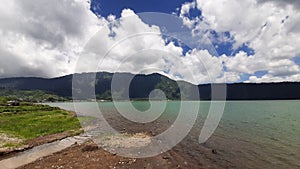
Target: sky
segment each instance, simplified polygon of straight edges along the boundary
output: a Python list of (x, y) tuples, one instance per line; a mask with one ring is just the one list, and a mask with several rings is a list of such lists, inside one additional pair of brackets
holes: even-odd
[(185, 80), (195, 84), (215, 82), (253, 82), (257, 83), (266, 82), (300, 81), (300, 1), (296, 0), (191, 0), (153, 0), (149, 1), (131, 0), (30, 0), (23, 1), (17, 0), (11, 0), (0, 4), (0, 78), (13, 77), (43, 77), (48, 78), (61, 76), (78, 72), (87, 72), (100, 71), (142, 73), (147, 74), (157, 72), (176, 80)]

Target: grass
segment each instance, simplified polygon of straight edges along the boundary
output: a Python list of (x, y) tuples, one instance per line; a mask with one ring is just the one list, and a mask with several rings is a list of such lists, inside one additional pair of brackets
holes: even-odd
[(81, 127), (77, 117), (75, 117), (73, 113), (57, 108), (53, 108), (49, 106), (41, 105), (29, 105), (27, 106), (15, 106), (17, 107), (10, 106), (0, 107), (0, 133), (3, 133), (14, 136), (21, 139), (26, 140), (33, 139), (42, 136), (51, 134), (60, 133), (66, 131), (71, 131), (77, 134)]
[(39, 105), (27, 104), (23, 104), (25, 105), (17, 106), (0, 106), (0, 113), (9, 112), (15, 113), (20, 112), (27, 112), (40, 111), (44, 111), (59, 110), (59, 108), (52, 107), (45, 105)]
[(12, 148), (22, 146), (22, 143), (9, 142), (5, 144), (2, 146), (5, 148)]

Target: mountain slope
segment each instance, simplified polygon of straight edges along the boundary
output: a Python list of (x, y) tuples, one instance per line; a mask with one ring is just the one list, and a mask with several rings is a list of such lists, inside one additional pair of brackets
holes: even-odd
[[(105, 72), (99, 72), (97, 73), (91, 73), (75, 74), (77, 80), (79, 81), (74, 84), (81, 83), (89, 87), (95, 85), (95, 93), (98, 99), (104, 99), (108, 100), (111, 99), (111, 85), (113, 76), (118, 78), (119, 81), (112, 92), (117, 92), (120, 99), (126, 99), (125, 94), (126, 88), (122, 80), (126, 81), (128, 79), (133, 78), (130, 84), (129, 91), (129, 97), (132, 99), (143, 99), (148, 98), (152, 90), (157, 89), (161, 89), (165, 94), (168, 99), (182, 99), (197, 100), (197, 94), (191, 91), (181, 95), (178, 84), (186, 89), (196, 87), (200, 90), (200, 98), (207, 100), (211, 99), (211, 84), (200, 85), (196, 86), (186, 82), (177, 82), (159, 74), (141, 75), (135, 75), (128, 73), (118, 73), (114, 74)], [(300, 99), (300, 82), (283, 82), (281, 83), (263, 83), (259, 84), (249, 83), (245, 83), (227, 84), (227, 100), (273, 100)], [(72, 98), (72, 83), (73, 75), (68, 75), (66, 76), (51, 79), (39, 78), (12, 78), (0, 79), (0, 88), (4, 89), (27, 90), (39, 90), (65, 97)], [(90, 93), (85, 91), (81, 91), (83, 95), (81, 99), (90, 99)], [(216, 86), (220, 86), (223, 84), (212, 84)], [(94, 82), (92, 77), (96, 77)]]

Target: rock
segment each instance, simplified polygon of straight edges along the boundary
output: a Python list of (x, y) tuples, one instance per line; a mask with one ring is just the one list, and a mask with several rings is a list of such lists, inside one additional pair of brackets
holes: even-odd
[(166, 159), (170, 159), (171, 158), (167, 156), (163, 156), (162, 158), (168, 160)]
[(98, 146), (96, 145), (88, 145), (84, 147), (80, 150), (83, 152), (94, 151), (98, 150)]
[(212, 152), (213, 154), (217, 154), (217, 150), (216, 149), (212, 149)]

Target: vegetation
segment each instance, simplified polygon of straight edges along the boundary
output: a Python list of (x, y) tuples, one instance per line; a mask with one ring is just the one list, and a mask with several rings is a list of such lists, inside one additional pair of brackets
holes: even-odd
[[(68, 131), (74, 134), (79, 133), (81, 128), (80, 124), (78, 120), (73, 113), (63, 110), (45, 105), (36, 105), (26, 103), (28, 104), (21, 104), (21, 106), (0, 106), (0, 133), (4, 134), (11, 137), (20, 139), (24, 141), (36, 138), (41, 136), (63, 132)], [(21, 144), (9, 143), (9, 142), (3, 146), (6, 147), (10, 145), (18, 146)]]
[(37, 111), (46, 111), (59, 110), (59, 108), (56, 108), (45, 105), (41, 105), (39, 104), (35, 105), (31, 103), (20, 103), (20, 106), (0, 106), (0, 113), (9, 113), (7, 112), (16, 113), (32, 112)]
[(167, 99), (171, 99), (173, 100), (180, 99), (180, 93), (179, 88), (176, 82), (174, 81), (172, 81), (164, 77), (162, 77), (160, 83), (159, 82), (156, 86), (156, 88), (161, 90), (164, 91), (165, 95), (166, 95)]
[(111, 92), (108, 90), (100, 94), (98, 94), (96, 95), (96, 99), (101, 100), (112, 100)]
[(43, 91), (37, 90), (18, 90), (6, 89), (2, 88), (1, 90), (0, 88), (0, 105), (2, 105), (8, 101), (13, 101), (32, 102), (49, 102), (62, 101), (66, 101), (67, 99), (61, 96), (58, 96), (54, 94), (47, 93)]
[[(49, 79), (24, 77), (25, 78), (12, 78), (0, 79), (0, 96), (6, 96), (4, 91), (16, 90), (21, 94), (8, 94), (27, 101), (41, 102), (46, 101), (62, 101), (66, 98), (72, 98), (75, 91), (78, 95), (74, 100), (89, 100), (94, 99), (94, 95), (95, 93), (98, 100), (111, 100), (111, 93), (116, 94), (118, 99), (123, 100), (129, 99), (125, 96), (125, 91), (128, 90), (122, 81), (130, 78), (133, 78), (130, 84), (129, 91), (129, 98), (132, 99), (148, 99), (150, 93), (155, 89), (161, 89), (165, 94), (168, 99), (173, 100), (183, 99), (184, 100), (199, 100), (199, 94), (201, 100), (210, 100), (214, 95), (211, 91), (219, 91), (226, 92), (227, 100), (277, 100), (300, 99), (300, 82), (261, 83), (260, 84), (250, 83), (243, 83), (227, 84), (225, 87), (224, 84), (207, 84), (195, 85), (183, 81), (177, 82), (162, 75), (156, 73), (147, 75), (135, 75), (128, 73), (117, 73), (100, 72), (96, 73), (87, 73), (75, 74), (77, 78), (74, 81), (73, 75), (69, 75), (61, 77)], [(111, 86), (113, 77), (119, 79), (119, 83), (112, 91)], [(86, 87), (85, 89), (92, 89), (88, 91), (84, 91), (80, 88), (76, 88), (76, 84)], [(225, 99), (221, 97), (221, 98), (214, 97), (213, 99)], [(200, 91), (195, 93), (193, 89), (199, 90)], [(179, 90), (178, 86), (185, 91)]]
[(7, 103), (7, 98), (5, 97), (0, 97), (0, 105), (6, 105)]

